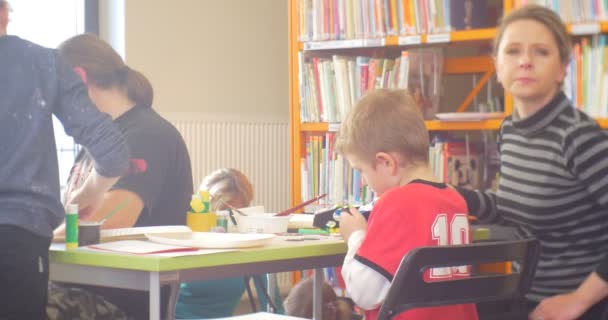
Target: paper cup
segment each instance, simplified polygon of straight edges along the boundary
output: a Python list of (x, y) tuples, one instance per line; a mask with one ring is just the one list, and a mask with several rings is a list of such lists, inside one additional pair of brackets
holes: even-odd
[(251, 214), (247, 216), (242, 216), (235, 214), (238, 226), (238, 232), (243, 233), (282, 233), (287, 232), (289, 220), (290, 220), (291, 216), (275, 216), (275, 213), (265, 213), (263, 214)]

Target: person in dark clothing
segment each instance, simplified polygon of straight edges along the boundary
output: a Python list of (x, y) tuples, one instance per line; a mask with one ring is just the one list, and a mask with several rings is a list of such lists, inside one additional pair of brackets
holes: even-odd
[(605, 257), (593, 273), (573, 292), (558, 295), (544, 300), (531, 315), (531, 319), (564, 320), (578, 319), (583, 314), (595, 311), (594, 316), (598, 317), (603, 320), (608, 319), (608, 310), (605, 310), (600, 302), (608, 299), (608, 257)]
[[(122, 132), (131, 150), (130, 168), (127, 174), (120, 179), (88, 216), (90, 221), (99, 221), (116, 208), (122, 208), (105, 222), (103, 228), (118, 228), (165, 225), (186, 225), (186, 215), (193, 190), (193, 183), (190, 159), (184, 140), (176, 128), (152, 109), (153, 91), (151, 84), (143, 74), (127, 66), (111, 46), (96, 36), (88, 34), (83, 34), (71, 38), (62, 43), (58, 49), (61, 56), (74, 68), (88, 88), (89, 95), (100, 111), (109, 114)], [(147, 319), (149, 310), (147, 292), (108, 288), (80, 286), (101, 296), (125, 312), (127, 316), (137, 319)], [(70, 174), (66, 195), (67, 199), (89, 173), (93, 162), (88, 152), (84, 151), (79, 154)], [(49, 316), (52, 312), (55, 318), (62, 318), (60, 310), (66, 305), (53, 305), (49, 304)], [(134, 303), (132, 299), (138, 299), (139, 303)], [(58, 302), (63, 299), (51, 299)]]
[(603, 313), (608, 303), (608, 299), (598, 299), (589, 304), (584, 301), (590, 292), (587, 284), (599, 280), (594, 271), (608, 251), (608, 178), (608, 136), (593, 118), (573, 106), (561, 87), (566, 75), (571, 55), (571, 39), (566, 26), (555, 12), (543, 6), (527, 5), (511, 11), (501, 21), (494, 43), (497, 79), (513, 98), (514, 112), (502, 122), (498, 137), (500, 156), (500, 178), (496, 192), (457, 188), (466, 200), (469, 211), (483, 223), (500, 223), (515, 228), (520, 238), (537, 238), (541, 244), (541, 250), (531, 288), (525, 297), (531, 320), (579, 319), (590, 320), (603, 319)]
[(7, 35), (10, 8), (7, 1), (0, 0), (0, 269), (0, 286), (5, 288), (0, 295), (0, 319), (44, 319), (47, 299), (48, 275), (48, 252), (53, 230), (64, 220), (65, 212), (60, 199), (59, 173), (52, 119), (54, 114), (63, 125), (67, 133), (86, 149), (94, 161), (91, 173), (72, 193), (69, 201), (86, 210), (99, 201), (98, 197), (109, 189), (128, 168), (129, 150), (122, 135), (112, 122), (109, 116), (98, 111), (87, 95), (86, 87), (75, 73), (58, 55), (56, 50), (45, 48), (15, 36)]

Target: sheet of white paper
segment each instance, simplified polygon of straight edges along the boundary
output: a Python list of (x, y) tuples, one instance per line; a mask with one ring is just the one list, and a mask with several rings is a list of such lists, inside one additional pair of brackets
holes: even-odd
[(149, 241), (135, 240), (122, 240), (120, 241), (115, 241), (102, 243), (88, 246), (90, 248), (105, 251), (120, 252), (138, 254), (145, 254), (180, 251), (199, 251), (195, 248), (155, 243)]
[(204, 255), (233, 251), (238, 251), (234, 249), (200, 249), (196, 251), (187, 252), (189, 251), (179, 252), (175, 252), (161, 253), (153, 254), (154, 256), (167, 257), (177, 257), (181, 256), (198, 255)]

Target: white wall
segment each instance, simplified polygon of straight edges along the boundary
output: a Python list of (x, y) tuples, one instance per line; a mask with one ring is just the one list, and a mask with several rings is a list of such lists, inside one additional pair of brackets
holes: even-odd
[[(154, 109), (176, 124), (186, 121), (232, 121), (288, 124), (289, 118), (288, 93), (288, 9), (286, 0), (101, 0), (100, 5), (100, 36), (111, 43), (117, 51), (122, 51), (129, 65), (145, 74), (153, 84), (155, 90)], [(268, 210), (281, 210), (289, 207), (289, 147), (288, 143), (273, 146), (271, 170), (247, 172), (247, 168), (241, 168), (257, 187), (254, 204), (265, 204)], [(227, 148), (220, 137), (206, 142), (206, 150), (217, 158), (224, 159), (219, 153), (226, 153), (225, 157), (249, 159), (253, 162), (267, 164), (269, 155), (253, 160), (244, 147)], [(203, 176), (211, 172), (199, 172), (206, 159), (196, 159), (201, 154), (193, 151), (195, 146), (190, 149), (194, 172), (194, 185), (198, 186)], [(284, 177), (284, 181), (273, 182), (274, 191), (264, 187), (272, 177)], [(202, 137), (186, 137), (189, 147)], [(243, 136), (243, 141), (249, 141), (252, 137)], [(217, 166), (231, 166), (229, 162)], [(286, 128), (283, 137), (290, 133)]]
[(128, 63), (148, 76), (155, 87), (155, 108), (162, 113), (172, 112), (197, 112), (232, 115), (236, 117), (261, 116), (288, 121), (288, 23), (287, 0), (130, 0), (125, 2), (125, 52)]

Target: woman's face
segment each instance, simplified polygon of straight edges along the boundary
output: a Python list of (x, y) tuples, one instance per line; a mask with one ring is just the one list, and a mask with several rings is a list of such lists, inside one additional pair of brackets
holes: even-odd
[(508, 25), (499, 44), (496, 56), (496, 70), (498, 79), (508, 93), (512, 94), (516, 102), (524, 103), (547, 102), (556, 94), (565, 75), (566, 65), (561, 62), (557, 43), (551, 31), (543, 24), (533, 20), (518, 20)]

